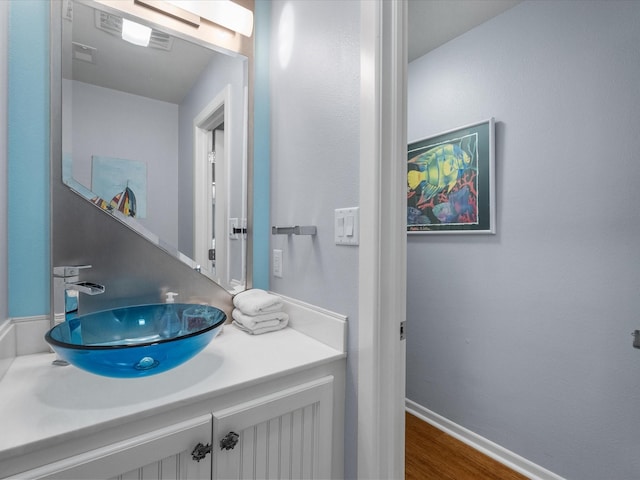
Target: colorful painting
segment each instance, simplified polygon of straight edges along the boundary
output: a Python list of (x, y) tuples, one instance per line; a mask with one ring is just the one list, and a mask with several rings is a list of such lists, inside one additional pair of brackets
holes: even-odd
[(484, 122), (457, 129), (426, 139), (411, 143), (408, 147), (407, 180), (407, 232), (412, 233), (495, 233), (494, 163), (493, 140), (494, 122), (493, 118)]
[(97, 195), (96, 204), (107, 210), (117, 210), (126, 216), (140, 218), (146, 218), (146, 201), (147, 179), (146, 163), (140, 161), (98, 156), (93, 155), (92, 160), (92, 185), (91, 190)]

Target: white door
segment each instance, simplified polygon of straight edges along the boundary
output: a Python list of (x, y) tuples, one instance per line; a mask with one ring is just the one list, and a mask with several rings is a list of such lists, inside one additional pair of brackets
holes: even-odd
[(333, 394), (333, 377), (329, 376), (223, 410), (214, 412), (214, 438), (213, 479), (327, 479), (331, 477)]
[(216, 181), (224, 179), (224, 173), (225, 167), (222, 163), (225, 157), (224, 130), (220, 128), (216, 128), (212, 133), (212, 147), (210, 156), (211, 173), (210, 179), (212, 195), (211, 200), (208, 204), (209, 210), (207, 214), (211, 221), (207, 226), (207, 238), (211, 238), (210, 249), (214, 253), (208, 257), (211, 262), (211, 272), (215, 278), (227, 271), (226, 264), (228, 261), (226, 250), (225, 223), (226, 215), (218, 209), (223, 207), (225, 202), (221, 200), (218, 205), (217, 197), (224, 195), (224, 187), (221, 182)]
[(211, 415), (209, 414), (147, 433), (94, 450), (90, 451), (11, 477), (17, 479), (49, 479), (72, 480), (124, 479), (187, 480), (209, 479), (211, 472), (211, 454), (198, 461), (193, 459), (192, 452), (198, 444), (209, 445), (211, 441)]

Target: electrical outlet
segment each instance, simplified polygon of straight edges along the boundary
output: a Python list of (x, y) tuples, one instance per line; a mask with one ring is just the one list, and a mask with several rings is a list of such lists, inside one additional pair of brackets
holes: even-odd
[(274, 277), (282, 278), (282, 250), (274, 249), (272, 259), (272, 268)]

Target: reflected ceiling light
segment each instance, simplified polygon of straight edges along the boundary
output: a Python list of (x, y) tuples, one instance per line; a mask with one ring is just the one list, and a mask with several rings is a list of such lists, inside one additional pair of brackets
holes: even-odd
[(253, 26), (253, 12), (250, 10), (230, 0), (212, 0), (205, 2), (201, 0), (164, 0), (168, 3), (229, 29), (248, 37), (252, 36)]
[(289, 63), (292, 54), (295, 34), (295, 17), (292, 4), (289, 1), (283, 8), (280, 17), (278, 29), (278, 53), (280, 65), (282, 69), (285, 69)]
[[(95, 12), (95, 27), (100, 30), (122, 39), (122, 28), (123, 19), (122, 17), (110, 14), (96, 9)], [(158, 30), (152, 29), (148, 46), (154, 48), (168, 51), (172, 51), (173, 37), (166, 33)]]
[(152, 30), (151, 28), (123, 18), (122, 23), (122, 39), (133, 44), (145, 47), (149, 45)]

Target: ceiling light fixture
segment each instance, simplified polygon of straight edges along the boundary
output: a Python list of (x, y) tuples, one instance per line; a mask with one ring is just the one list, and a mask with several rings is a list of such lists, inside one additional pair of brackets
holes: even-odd
[(195, 0), (165, 0), (165, 2), (173, 5), (224, 27), (248, 37), (252, 36), (253, 26), (253, 12), (246, 8), (230, 0), (211, 0), (206, 2)]
[(149, 45), (152, 30), (151, 28), (123, 18), (122, 23), (122, 39), (135, 45), (146, 47)]

